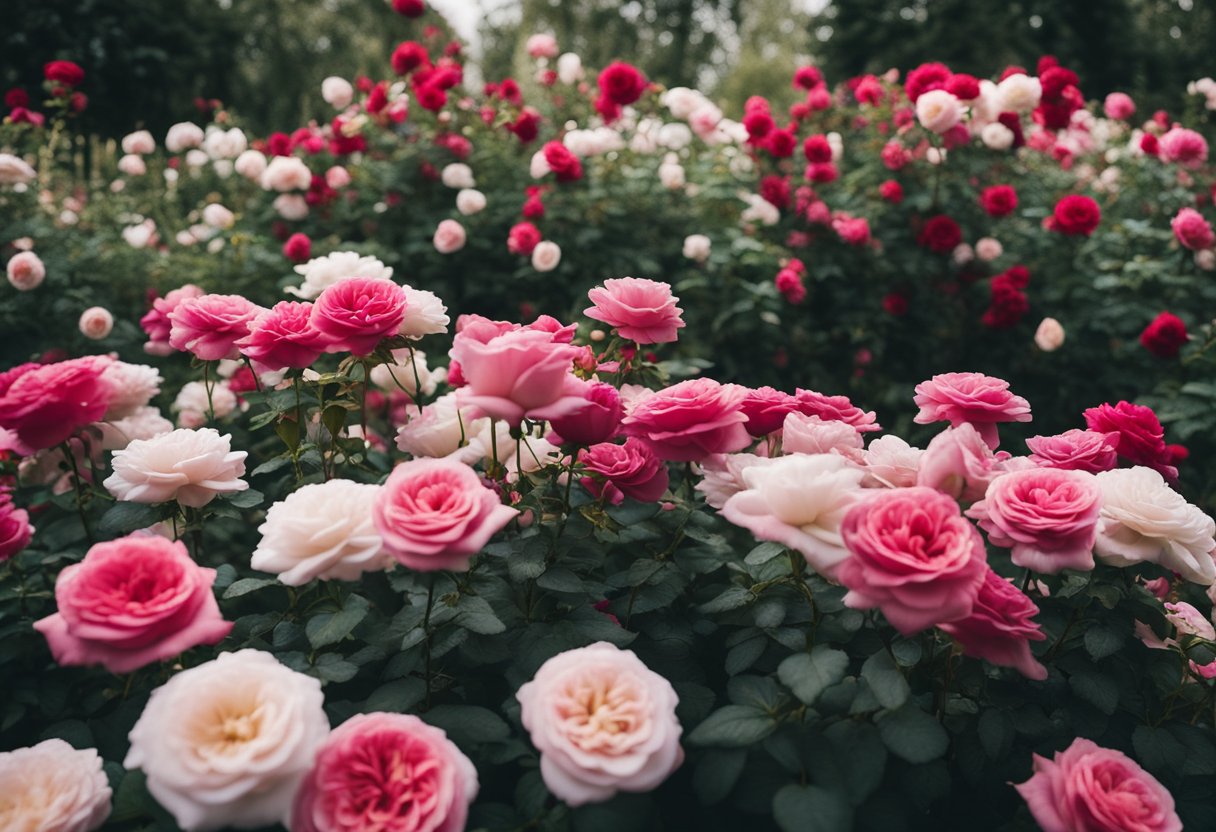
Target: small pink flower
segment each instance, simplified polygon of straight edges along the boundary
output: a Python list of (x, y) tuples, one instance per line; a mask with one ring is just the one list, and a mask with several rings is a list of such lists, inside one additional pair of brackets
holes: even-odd
[(605, 496), (610, 503), (619, 504), (626, 497), (642, 502), (653, 502), (659, 499), (667, 489), (670, 480), (665, 464), (639, 439), (630, 436), (622, 445), (604, 442), (579, 451), (578, 462), (586, 468), (587, 475), (579, 479), (584, 488), (597, 497)]
[(974, 425), (990, 448), (995, 449), (999, 444), (996, 424), (1002, 422), (1027, 422), (1031, 420), (1030, 405), (1025, 399), (1010, 392), (1008, 382), (978, 373), (947, 373), (937, 375), (917, 385), (914, 401), (921, 408), (914, 420), (917, 424), (930, 424), (937, 421), (948, 421), (952, 427), (967, 423)]
[(405, 318), (407, 302), (406, 294), (400, 286), (388, 280), (362, 277), (355, 277), (339, 281), (326, 288), (318, 297), (310, 313), (310, 323), (326, 344), (325, 352), (349, 352), (357, 356), (370, 355), (382, 340), (396, 334)]
[(0, 563), (16, 555), (28, 545), (35, 530), (30, 524), (27, 510), (16, 508), (7, 490), (0, 488)]
[(271, 370), (309, 367), (325, 350), (325, 342), (321, 335), (311, 324), (312, 303), (281, 301), (270, 309), (262, 311), (249, 325), (249, 333), (235, 343), (241, 354)]
[(1136, 107), (1132, 98), (1124, 92), (1112, 92), (1105, 97), (1104, 104), (1104, 113), (1108, 119), (1125, 120), (1135, 113)]
[(1178, 242), (1189, 250), (1195, 251), (1212, 248), (1216, 240), (1216, 235), (1211, 226), (1201, 214), (1193, 208), (1185, 207), (1180, 210), (1171, 221), (1171, 227)]
[(1159, 152), (1162, 160), (1178, 164), (1188, 169), (1198, 169), (1208, 157), (1208, 144), (1202, 134), (1188, 128), (1175, 127), (1165, 133), (1159, 140)]
[(676, 306), (678, 299), (672, 295), (670, 284), (639, 278), (606, 279), (603, 286), (591, 289), (587, 295), (594, 305), (583, 311), (588, 317), (603, 322), (616, 329), (622, 338), (644, 344), (673, 342), (677, 340), (677, 330), (685, 326), (681, 318), (682, 310)]
[(433, 245), (440, 254), (451, 254), (465, 247), (467, 237), (466, 229), (458, 221), (451, 219), (445, 219), (439, 223), (433, 237)]
[(1046, 636), (1032, 619), (1040, 611), (1030, 598), (988, 567), (971, 615), (953, 622), (939, 624), (940, 629), (951, 635), (963, 648), (965, 654), (986, 660), (995, 665), (1013, 667), (1028, 678), (1040, 681), (1048, 677), (1047, 669), (1032, 655), (1028, 642), (1045, 640)]
[(1116, 448), (1119, 440), (1118, 432), (1109, 433), (1087, 430), (1072, 429), (1062, 434), (1051, 436), (1038, 436), (1027, 439), (1026, 443), (1032, 452), (1030, 459), (1038, 466), (1096, 473), (1115, 468), (1117, 464)]
[(14, 432), (22, 443), (32, 449), (50, 448), (63, 442), (81, 428), (103, 418), (114, 393), (103, 375), (113, 360), (103, 356), (90, 356), (43, 365), (27, 363), (0, 374), (0, 427)]
[(736, 385), (723, 385), (707, 377), (683, 381), (639, 400), (628, 412), (622, 423), (622, 433), (644, 439), (661, 458), (672, 461), (698, 461), (712, 454), (736, 452), (747, 446), (751, 440), (744, 425), (747, 419), (740, 408), (747, 389)]
[(154, 662), (175, 657), (197, 645), (218, 643), (234, 626), (223, 619), (211, 589), (217, 571), (195, 565), (183, 544), (156, 536), (133, 535), (92, 546), (81, 563), (67, 567), (59, 575), (54, 589), (59, 611), (34, 625), (47, 639), (59, 665), (102, 665), (115, 674), (127, 673)]
[(174, 349), (168, 344), (172, 325), (169, 319), (170, 314), (185, 300), (198, 297), (204, 294), (201, 288), (192, 284), (186, 284), (178, 288), (171, 290), (163, 297), (155, 299), (152, 303), (152, 309), (141, 318), (140, 325), (150, 338), (144, 348), (146, 353), (163, 356), (169, 355)]
[(238, 295), (207, 294), (182, 299), (168, 316), (170, 327), (169, 344), (174, 349), (192, 354), (203, 361), (213, 361), (240, 357), (235, 342), (248, 335), (250, 322), (262, 311), (261, 307)]
[(1078, 738), (1066, 749), (1056, 753), (1052, 760), (1034, 754), (1034, 773), (1028, 781), (1015, 785), (1036, 821), (1045, 832), (1129, 832), (1181, 832), (1183, 826), (1175, 811), (1173, 798), (1160, 783), (1131, 759), (1119, 751), (1100, 747), (1088, 739)]

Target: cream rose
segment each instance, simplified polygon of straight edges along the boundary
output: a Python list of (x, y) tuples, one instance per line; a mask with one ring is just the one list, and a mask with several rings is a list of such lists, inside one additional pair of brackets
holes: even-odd
[(426, 396), (433, 394), (436, 388), (438, 379), (434, 378), (430, 369), (427, 365), (425, 352), (413, 350), (413, 359), (411, 363), (411, 349), (398, 349), (392, 351), (393, 363), (376, 365), (371, 371), (370, 378), (372, 382), (382, 389), (388, 391), (402, 390), (415, 397), (419, 392)]
[(457, 193), (456, 200), (456, 206), (459, 213), (466, 216), (476, 214), (483, 210), (486, 206), (487, 202), (485, 195), (481, 191), (471, 188), (464, 188)]
[(322, 82), (321, 89), (322, 99), (336, 109), (341, 110), (350, 105), (354, 97), (354, 88), (348, 80), (337, 76), (328, 76)]
[(1041, 84), (1038, 78), (1029, 77), (1021, 73), (1016, 73), (1007, 77), (997, 85), (997, 93), (1001, 112), (1013, 112), (1021, 114), (1029, 113), (1038, 106), (1042, 94)]
[(390, 280), (393, 275), (393, 269), (374, 257), (361, 255), (353, 251), (338, 251), (325, 256), (311, 259), (305, 264), (294, 267), (294, 271), (305, 278), (299, 287), (288, 287), (285, 291), (289, 294), (308, 300), (318, 297), (324, 289), (341, 280), (356, 277), (368, 277), (376, 279)]
[(102, 767), (102, 760), (95, 749), (77, 750), (62, 739), (48, 739), (34, 746), (0, 753), (0, 828), (13, 832), (90, 832), (100, 827), (111, 812), (111, 790)]
[(684, 257), (692, 260), (698, 263), (704, 263), (708, 259), (711, 252), (711, 241), (708, 236), (700, 234), (694, 234), (685, 238), (682, 252)]
[(37, 175), (34, 169), (22, 159), (12, 154), (0, 153), (0, 184), (10, 185), (15, 184), (27, 184), (33, 181)]
[(265, 155), (258, 151), (253, 149), (244, 151), (236, 160), (234, 166), (236, 173), (248, 179), (259, 180), (266, 168), (268, 163)]
[(557, 60), (557, 73), (561, 84), (572, 85), (578, 82), (584, 76), (580, 55), (568, 52), (561, 55)]
[(263, 189), (283, 192), (307, 190), (311, 184), (311, 172), (303, 160), (293, 157), (276, 156), (270, 160), (259, 180)]
[(175, 427), (168, 419), (164, 418), (157, 408), (144, 406), (139, 408), (129, 415), (117, 420), (100, 423), (103, 450), (121, 450), (136, 439), (150, 439), (172, 431)]
[(91, 340), (100, 340), (105, 338), (111, 333), (114, 323), (113, 314), (103, 307), (95, 306), (87, 309), (82, 313), (78, 323), (79, 330), (87, 338)]
[(432, 292), (403, 286), (407, 299), (405, 316), (400, 329), (400, 334), (412, 339), (418, 339), (427, 335), (446, 333), (450, 320), (446, 308), (441, 299)]
[(470, 189), (475, 187), (475, 181), (472, 170), (466, 163), (451, 163), (444, 167), (441, 173), (441, 181), (447, 187), (455, 189)]
[(560, 264), (562, 253), (560, 247), (552, 241), (541, 241), (533, 250), (531, 260), (534, 269), (539, 272), (550, 272)]
[(1007, 150), (1012, 146), (1015, 139), (1014, 133), (1008, 128), (1002, 124), (995, 122), (985, 126), (981, 132), (981, 139), (986, 147), (995, 150)]
[(247, 451), (231, 451), (229, 434), (221, 436), (215, 429), (205, 428), (196, 430), (179, 429), (152, 439), (132, 441), (125, 449), (115, 453), (112, 461), (113, 473), (103, 483), (107, 490), (119, 500), (143, 503), (160, 503), (174, 500), (186, 507), (199, 508), (211, 502), (217, 495), (247, 490), (249, 485), (239, 478), (244, 474)]
[(930, 131), (939, 134), (945, 133), (960, 122), (962, 115), (962, 108), (958, 98), (949, 92), (939, 89), (923, 93), (916, 101), (916, 115), (921, 126)]

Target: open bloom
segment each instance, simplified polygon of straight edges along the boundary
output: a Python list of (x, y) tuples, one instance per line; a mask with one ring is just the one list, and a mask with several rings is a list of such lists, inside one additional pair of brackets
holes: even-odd
[(26, 363), (0, 374), (0, 427), (13, 431), (24, 445), (34, 449), (50, 448), (66, 440), (81, 428), (103, 418), (109, 408), (112, 392), (104, 373), (113, 360), (102, 356), (89, 356), (45, 365)]
[(1039, 626), (1031, 620), (1040, 611), (1031, 599), (1005, 579), (988, 567), (971, 614), (965, 618), (939, 625), (940, 629), (951, 635), (962, 647), (965, 654), (986, 660), (995, 665), (1013, 667), (1028, 678), (1040, 681), (1047, 678), (1048, 671), (1031, 653), (1029, 642), (1046, 640)]
[(205, 294), (181, 299), (168, 315), (170, 325), (169, 344), (174, 349), (192, 354), (203, 361), (213, 361), (226, 358), (233, 359), (240, 356), (235, 342), (248, 335), (251, 322), (263, 309), (240, 295)]
[(321, 333), (311, 325), (312, 303), (281, 301), (268, 310), (261, 311), (249, 324), (249, 333), (234, 343), (242, 355), (271, 370), (309, 367), (325, 350), (325, 340)]
[(349, 352), (358, 356), (370, 354), (383, 339), (396, 334), (404, 321), (408, 302), (404, 290), (392, 281), (374, 278), (354, 277), (339, 281), (323, 290), (313, 306), (310, 315), (311, 327), (318, 332), (327, 352)]
[(626, 497), (642, 502), (653, 502), (659, 499), (667, 489), (669, 481), (668, 471), (664, 463), (656, 457), (646, 444), (634, 437), (629, 437), (624, 444), (601, 442), (579, 452), (578, 460), (586, 469), (587, 475), (580, 480), (581, 484), (597, 497), (602, 496), (614, 504), (619, 504)]
[(186, 507), (199, 508), (211, 502), (218, 495), (248, 490), (248, 483), (240, 479), (245, 471), (246, 451), (231, 451), (231, 436), (219, 434), (214, 428), (180, 429), (146, 440), (134, 440), (124, 449), (115, 453), (112, 461), (113, 473), (102, 484), (119, 500), (143, 503), (159, 503), (174, 500)]
[(707, 378), (696, 378), (680, 382), (643, 398), (630, 407), (622, 423), (622, 433), (644, 439), (660, 458), (673, 461), (699, 461), (712, 454), (740, 451), (751, 442), (745, 426), (747, 419), (740, 406), (748, 390), (737, 385), (724, 385)]
[(7, 490), (0, 488), (0, 562), (15, 556), (29, 544), (35, 530), (30, 524), (28, 512), (15, 506)]
[(964, 423), (973, 424), (990, 448), (995, 449), (999, 443), (996, 424), (1003, 422), (1026, 422), (1031, 420), (1030, 405), (1025, 399), (1010, 392), (1008, 382), (978, 373), (946, 373), (933, 376), (930, 380), (917, 384), (914, 401), (921, 408), (914, 420), (917, 424), (930, 424), (937, 421), (948, 421), (953, 428)]
[(521, 721), (541, 755), (541, 774), (549, 790), (572, 807), (607, 800), (620, 791), (645, 792), (656, 788), (682, 763), (684, 754), (678, 742), (682, 729), (674, 711), (679, 700), (669, 681), (649, 669), (632, 651), (620, 649), (605, 641), (563, 652), (545, 662), (530, 681), (517, 690)]
[(616, 328), (621, 337), (642, 344), (673, 342), (677, 340), (677, 330), (685, 326), (681, 317), (682, 311), (676, 304), (679, 298), (672, 296), (670, 284), (627, 276), (626, 278), (606, 280), (603, 286), (590, 289), (588, 296), (594, 305), (583, 311), (587, 316)]
[(64, 740), (56, 738), (42, 741), (36, 745), (0, 753), (0, 819), (5, 829), (14, 832), (91, 832), (101, 827), (111, 812), (111, 791), (101, 758), (95, 749), (75, 749)]

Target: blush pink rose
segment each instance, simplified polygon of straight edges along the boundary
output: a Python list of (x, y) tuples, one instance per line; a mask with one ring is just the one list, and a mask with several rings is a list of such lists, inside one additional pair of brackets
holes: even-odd
[(1030, 405), (1025, 399), (1010, 392), (1008, 382), (978, 373), (947, 373), (936, 375), (916, 386), (914, 402), (921, 408), (914, 420), (917, 424), (929, 424), (939, 421), (948, 421), (952, 427), (967, 423), (974, 425), (990, 448), (995, 449), (999, 444), (996, 424), (1003, 422), (1027, 422), (1031, 420)]
[(541, 773), (548, 790), (572, 807), (608, 800), (618, 792), (647, 792), (657, 787), (682, 763), (684, 755), (678, 741), (682, 730), (675, 711), (679, 699), (668, 680), (650, 670), (632, 651), (620, 649), (605, 641), (561, 653), (544, 662), (531, 681), (521, 686), (516, 695), (521, 707), (520, 718), (541, 756)]
[(445, 219), (438, 224), (432, 240), (435, 249), (441, 254), (451, 254), (465, 247), (467, 237), (466, 229), (458, 221), (451, 219)]
[(32, 449), (50, 448), (65, 441), (80, 429), (103, 418), (109, 406), (113, 392), (104, 375), (106, 369), (113, 363), (112, 359), (102, 356), (89, 356), (42, 365), (27, 363), (0, 374), (0, 427), (12, 431), (24, 445)]
[(309, 367), (325, 351), (326, 343), (320, 332), (313, 327), (311, 321), (312, 303), (283, 301), (261, 312), (250, 322), (248, 334), (236, 342), (236, 346), (245, 357), (271, 371)]
[(1132, 98), (1124, 92), (1113, 92), (1108, 94), (1104, 100), (1103, 111), (1107, 118), (1118, 120), (1125, 120), (1135, 113), (1136, 107)]
[(826, 421), (817, 416), (809, 416), (795, 412), (787, 415), (782, 427), (782, 451), (786, 454), (823, 454), (838, 450), (843, 452), (862, 449), (864, 442), (861, 433), (853, 426), (841, 421)]
[(955, 427), (948, 428), (934, 438), (920, 457), (916, 477), (916, 485), (929, 487), (965, 502), (973, 502), (982, 498), (993, 478), (999, 473), (998, 460), (975, 427), (968, 422)]
[(28, 512), (15, 506), (7, 490), (0, 488), (0, 563), (16, 555), (28, 545), (35, 530), (30, 524)]
[(610, 503), (619, 504), (626, 497), (642, 502), (654, 502), (662, 496), (670, 483), (666, 465), (652, 452), (647, 444), (633, 436), (620, 445), (606, 442), (596, 444), (579, 452), (577, 461), (585, 467), (587, 474), (579, 482), (591, 493), (597, 497), (605, 496)]
[(535, 329), (507, 329), (498, 322), (478, 321), (462, 327), (454, 341), (449, 356), (458, 364), (464, 384), (458, 393), (460, 406), (471, 406), (484, 415), (518, 425), (524, 418), (543, 420), (568, 416), (590, 406), (584, 392), (586, 384), (573, 375), (573, 363), (580, 353), (579, 348), (556, 341), (553, 333)]
[(326, 343), (325, 352), (349, 352), (357, 356), (370, 355), (382, 340), (396, 334), (405, 318), (407, 302), (405, 291), (398, 285), (388, 280), (365, 277), (354, 277), (339, 281), (324, 289), (318, 297), (310, 313), (310, 323)]
[(102, 827), (111, 813), (111, 791), (101, 756), (92, 748), (77, 750), (62, 739), (46, 739), (35, 746), (0, 752), (0, 787), (3, 791), (3, 801), (0, 805), (0, 817), (7, 832), (91, 832)]
[(736, 452), (747, 446), (751, 440), (744, 425), (747, 418), (740, 408), (747, 389), (731, 383), (724, 385), (706, 377), (683, 381), (645, 397), (634, 404), (622, 422), (622, 433), (631, 436), (637, 436), (647, 442), (659, 457), (672, 461), (699, 461), (712, 454)]
[(128, 673), (151, 663), (175, 657), (197, 645), (219, 643), (234, 626), (223, 619), (211, 589), (217, 570), (196, 566), (183, 544), (157, 536), (130, 536), (93, 545), (81, 563), (66, 567), (59, 575), (54, 589), (59, 612), (35, 623), (35, 628), (45, 636), (59, 665), (101, 665), (115, 674)]
[(583, 311), (585, 315), (615, 328), (622, 338), (642, 344), (666, 343), (677, 341), (677, 330), (685, 326), (681, 317), (682, 311), (676, 304), (679, 299), (673, 296), (670, 284), (646, 279), (626, 277), (606, 280), (603, 286), (591, 289), (587, 295), (594, 305)]
[(844, 545), (850, 554), (837, 569), (837, 578), (849, 591), (843, 600), (846, 606), (856, 609), (879, 608), (890, 623), (906, 636), (940, 623), (956, 621), (971, 615), (987, 569), (985, 545), (977, 529), (960, 512), (955, 500), (928, 487), (881, 490), (853, 505), (844, 517), (841, 529)]
[(797, 399), (791, 394), (768, 387), (749, 389), (741, 404), (741, 409), (747, 418), (745, 427), (750, 435), (757, 438), (765, 436), (781, 429), (787, 415), (797, 409)]
[(967, 510), (967, 515), (977, 520), (993, 545), (1011, 548), (1011, 559), (1014, 564), (1041, 574), (1055, 574), (1064, 569), (1087, 571), (1094, 569), (1093, 552), (1102, 501), (1101, 492), (1091, 473), (1050, 468), (1031, 468), (1002, 475), (991, 481), (984, 498)]
[(1119, 438), (1117, 431), (1109, 433), (1087, 430), (1072, 429), (1061, 434), (1053, 436), (1038, 436), (1027, 439), (1026, 444), (1032, 452), (1030, 459), (1038, 466), (1096, 473), (1115, 468), (1118, 462), (1116, 450)]
[(1051, 760), (1034, 754), (1034, 773), (1028, 781), (1014, 785), (1044, 832), (1181, 832), (1183, 826), (1175, 810), (1173, 797), (1157, 780), (1122, 752), (1101, 747), (1087, 739), (1077, 738), (1068, 748), (1056, 753)]
[(168, 292), (164, 297), (156, 298), (152, 303), (152, 307), (140, 320), (140, 325), (150, 339), (144, 346), (145, 352), (153, 355), (168, 356), (174, 349), (168, 344), (172, 325), (169, 318), (170, 314), (185, 300), (202, 296), (205, 292), (199, 287), (192, 284), (186, 284)]
[(1040, 611), (1033, 601), (1010, 582), (988, 568), (970, 616), (953, 622), (939, 624), (940, 628), (954, 638), (962, 646), (964, 654), (985, 660), (995, 665), (1015, 668), (1028, 678), (1040, 681), (1048, 677), (1047, 669), (1032, 654), (1029, 642), (1045, 640), (1046, 636), (1032, 619)]
[(417, 459), (400, 464), (391, 473), (374, 502), (373, 520), (387, 550), (402, 564), (418, 571), (448, 570), (467, 571), (470, 558), (484, 547), (491, 537), (520, 512), (501, 504), (495, 492), (485, 486), (475, 471), (460, 462), (443, 459)]
[(170, 326), (169, 345), (176, 350), (190, 353), (204, 361), (239, 358), (239, 353), (234, 343), (248, 334), (250, 322), (262, 311), (261, 307), (238, 295), (207, 294), (182, 300), (168, 316)]
[(463, 832), (470, 804), (478, 793), (478, 775), (472, 763), (441, 730), (412, 715), (378, 712), (355, 715), (330, 733), (294, 800), (291, 832)]
[(1116, 447), (1117, 454), (1133, 464), (1149, 467), (1161, 473), (1167, 480), (1177, 481), (1178, 469), (1172, 464), (1172, 457), (1164, 440), (1164, 430), (1155, 412), (1149, 407), (1121, 401), (1114, 405), (1107, 403), (1084, 411), (1084, 416), (1089, 430), (1109, 434), (1117, 434)]
[(809, 416), (817, 416), (826, 421), (840, 421), (848, 423), (862, 433), (880, 431), (882, 427), (876, 421), (876, 414), (872, 411), (866, 412), (852, 404), (847, 396), (830, 396), (811, 390), (797, 389), (795, 395), (797, 411)]

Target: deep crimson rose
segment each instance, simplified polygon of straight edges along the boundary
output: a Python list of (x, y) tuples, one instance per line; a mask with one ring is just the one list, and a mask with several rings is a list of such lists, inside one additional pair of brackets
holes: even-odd
[(63, 60), (58, 60), (44, 64), (44, 77), (49, 81), (63, 84), (69, 87), (74, 87), (83, 82), (85, 74), (82, 68), (74, 62)]
[(1007, 329), (1016, 326), (1029, 310), (1029, 302), (1027, 296), (1020, 288), (1017, 276), (1006, 273), (994, 277), (990, 284), (990, 305), (980, 320), (984, 325), (993, 329)]
[(598, 76), (597, 83), (603, 97), (619, 107), (631, 104), (637, 101), (645, 91), (648, 83), (645, 77), (635, 66), (616, 60), (603, 69)]
[(303, 263), (308, 261), (311, 256), (311, 241), (309, 237), (302, 233), (295, 233), (290, 236), (283, 245), (282, 252), (286, 258), (295, 263)]
[(349, 352), (357, 356), (369, 355), (382, 340), (396, 334), (405, 318), (407, 299), (405, 291), (390, 280), (361, 277), (353, 277), (335, 282), (322, 291), (310, 312), (310, 324), (318, 334), (318, 341), (325, 343), (325, 352)]
[(582, 178), (583, 172), (581, 163), (577, 156), (573, 153), (560, 141), (551, 141), (544, 144), (543, 151), (544, 159), (560, 183), (576, 181)]
[(768, 202), (778, 208), (783, 210), (789, 207), (791, 200), (790, 180), (786, 177), (775, 175), (768, 175), (763, 178), (760, 184), (759, 193)]
[(980, 87), (978, 79), (968, 74), (960, 73), (952, 76), (944, 88), (962, 101), (969, 101), (978, 98), (980, 94)]
[(956, 221), (948, 215), (941, 214), (928, 219), (921, 228), (917, 237), (918, 244), (936, 253), (951, 253), (962, 241), (962, 230)]
[(513, 123), (507, 124), (506, 128), (516, 136), (523, 145), (529, 143), (537, 138), (541, 121), (540, 112), (530, 107), (525, 107)]
[(1001, 217), (1009, 215), (1016, 209), (1018, 202), (1016, 190), (1011, 185), (996, 185), (985, 188), (981, 193), (980, 202), (983, 210), (992, 217)]
[(1141, 345), (1157, 358), (1167, 359), (1176, 358), (1188, 338), (1186, 325), (1181, 319), (1167, 311), (1162, 311), (1142, 332), (1139, 338)]
[(774, 120), (768, 111), (752, 111), (745, 115), (742, 122), (751, 141), (756, 142), (766, 137), (775, 126)]
[(43, 365), (26, 363), (0, 374), (0, 427), (15, 432), (22, 443), (34, 449), (50, 448), (65, 441), (79, 429), (103, 418), (112, 398), (112, 391), (103, 374), (113, 361), (105, 356), (90, 356)]
[(934, 62), (922, 64), (908, 73), (905, 84), (905, 92), (909, 100), (913, 103), (925, 92), (938, 89), (945, 89), (952, 75), (948, 67), (941, 63)]
[(997, 116), (997, 121), (1011, 131), (1014, 135), (1014, 139), (1011, 148), (1016, 149), (1025, 145), (1025, 139), (1019, 114), (1015, 112), (1002, 112)]
[(1099, 225), (1101, 218), (1101, 211), (1096, 201), (1090, 197), (1076, 194), (1071, 194), (1062, 198), (1054, 207), (1051, 223), (1053, 229), (1064, 234), (1090, 236)]
[(1107, 403), (1085, 410), (1084, 415), (1089, 430), (1101, 433), (1117, 435), (1116, 448), (1118, 455), (1135, 465), (1143, 465), (1154, 469), (1171, 481), (1176, 480), (1178, 475), (1164, 440), (1164, 430), (1154, 411), (1149, 407), (1121, 401), (1115, 405)]
[(635, 437), (628, 437), (624, 444), (600, 443), (579, 452), (578, 462), (586, 468), (587, 474), (579, 481), (593, 496), (602, 497), (617, 505), (626, 497), (642, 502), (654, 502), (662, 496), (670, 483), (666, 466), (644, 441)]
[(882, 306), (885, 312), (893, 316), (898, 317), (905, 315), (909, 309), (909, 302), (907, 297), (904, 293), (896, 291), (886, 294), (882, 300)]
[(530, 256), (542, 238), (541, 232), (531, 222), (519, 222), (510, 229), (508, 237), (508, 250), (513, 254)]
[(707, 378), (697, 378), (681, 382), (646, 396), (632, 406), (622, 423), (622, 433), (644, 439), (660, 458), (675, 461), (699, 461), (715, 453), (733, 453), (741, 450), (752, 441), (744, 425), (747, 418), (740, 408), (747, 389), (731, 383), (724, 385)]
[(803, 144), (803, 152), (808, 162), (815, 163), (826, 163), (832, 161), (832, 149), (826, 137), (822, 134), (816, 134), (808, 137)]
[(425, 11), (425, 5), (424, 0), (392, 0), (392, 7), (397, 13), (410, 18), (416, 18), (421, 16)]
[(5, 105), (11, 109), (21, 107), (27, 107), (30, 101), (28, 93), (23, 88), (11, 88), (5, 94), (4, 101)]
[(406, 75), (420, 67), (429, 67), (431, 63), (428, 51), (424, 45), (414, 41), (404, 41), (397, 46), (391, 56), (391, 64), (394, 71), (397, 75)]
[(939, 628), (953, 637), (962, 647), (965, 654), (986, 660), (995, 665), (1013, 667), (1029, 679), (1042, 680), (1047, 678), (1047, 669), (1032, 655), (1029, 641), (1041, 641), (1046, 638), (1039, 625), (1031, 620), (1040, 611), (1030, 598), (988, 567), (970, 616), (956, 621), (940, 624)]
[(903, 201), (904, 193), (902, 186), (897, 180), (885, 180), (880, 187), (880, 195), (882, 199), (893, 204), (899, 204)]
[(772, 155), (777, 158), (787, 158), (792, 156), (797, 145), (797, 138), (792, 130), (778, 129), (770, 132), (764, 144)]

